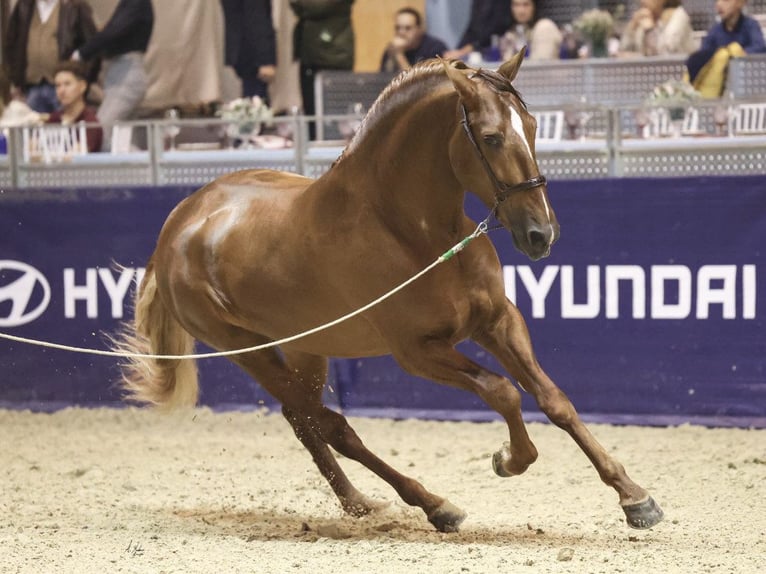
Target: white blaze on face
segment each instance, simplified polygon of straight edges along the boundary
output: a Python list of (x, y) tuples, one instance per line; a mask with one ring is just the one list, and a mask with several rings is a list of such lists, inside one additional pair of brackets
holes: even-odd
[[(539, 188), (541, 199), (545, 208), (545, 211), (548, 222), (548, 225), (552, 226), (551, 220), (550, 217), (550, 213), (549, 206), (542, 188)], [(551, 240), (553, 236), (553, 232), (551, 235)]]
[[(527, 151), (530, 159), (533, 159), (533, 155), (530, 147), (525, 135), (523, 127), (523, 122), (521, 116), (513, 106), (509, 106), (511, 117), (511, 124), (513, 129), (522, 141)], [(545, 210), (546, 216), (548, 221), (548, 225), (552, 227), (549, 206), (542, 188), (540, 188), (539, 191)], [(553, 233), (551, 233), (551, 242), (553, 238)]]
[(512, 127), (516, 133), (520, 138), (524, 144), (529, 156), (532, 160), (532, 154), (531, 149), (525, 135), (523, 127), (523, 123), (522, 119), (520, 115), (513, 106), (509, 106), (511, 117), (511, 123)]

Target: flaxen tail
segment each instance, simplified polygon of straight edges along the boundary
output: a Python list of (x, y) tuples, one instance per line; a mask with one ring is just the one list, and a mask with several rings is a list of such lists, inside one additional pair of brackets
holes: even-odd
[[(150, 261), (136, 298), (134, 322), (125, 324), (123, 330), (113, 342), (115, 350), (122, 352), (161, 355), (185, 355), (193, 352), (194, 339), (174, 318), (157, 293), (157, 285), (153, 265)], [(195, 405), (198, 397), (198, 385), (196, 364), (193, 359), (168, 359), (130, 358), (122, 365), (122, 378), (120, 385), (125, 392), (125, 400), (152, 405), (168, 410), (178, 407)]]

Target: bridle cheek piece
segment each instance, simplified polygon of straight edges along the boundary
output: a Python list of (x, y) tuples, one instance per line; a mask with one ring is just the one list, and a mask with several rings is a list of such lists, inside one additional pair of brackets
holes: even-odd
[(477, 153), (485, 170), (496, 189), (495, 196), (496, 202), (495, 209), (511, 195), (516, 192), (531, 190), (546, 184), (547, 180), (542, 174), (513, 185), (507, 184), (499, 181), (478, 145), (470, 128), (465, 105), (461, 103), (462, 117), (461, 122), (469, 140)]

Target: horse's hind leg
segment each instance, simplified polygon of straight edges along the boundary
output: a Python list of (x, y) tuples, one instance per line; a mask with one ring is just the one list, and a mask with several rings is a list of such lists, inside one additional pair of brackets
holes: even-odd
[(465, 513), (445, 499), (429, 492), (417, 481), (398, 472), (367, 449), (343, 416), (319, 404), (308, 412), (313, 424), (316, 420), (316, 428), (321, 437), (343, 455), (362, 464), (390, 484), (407, 504), (420, 507), (425, 513), (428, 519), (440, 532), (456, 532), (465, 517)]
[(376, 501), (357, 490), (342, 470), (327, 445), (310, 425), (306, 418), (283, 406), (283, 414), (292, 427), (297, 437), (310, 453), (321, 474), (327, 481), (338, 498), (344, 511), (349, 514), (356, 517), (364, 516), (384, 507), (386, 503)]
[[(385, 503), (375, 501), (358, 491), (348, 479), (327, 445), (312, 426), (310, 420), (300, 413), (283, 405), (282, 413), (292, 427), (297, 437), (310, 453), (316, 465), (337, 496), (344, 511), (353, 516), (364, 516), (386, 505)], [(298, 382), (309, 396), (320, 402), (327, 375), (327, 358), (300, 353), (284, 353), (288, 365)]]
[(362, 464), (391, 485), (405, 503), (422, 508), (431, 523), (439, 530), (445, 532), (456, 531), (465, 517), (464, 513), (445, 499), (428, 492), (419, 482), (398, 472), (367, 449), (343, 416), (325, 407), (317, 397), (306, 393), (302, 386), (291, 384), (295, 378), (293, 373), (286, 367), (277, 353), (272, 351), (237, 356), (232, 359), (254, 378), (291, 413), (296, 414), (304, 420), (310, 422), (310, 427), (315, 430), (321, 439), (343, 455)]
[(526, 325), (518, 309), (508, 301), (506, 311), (494, 323), (474, 339), (488, 349), (535, 399), (541, 409), (553, 423), (568, 432), (581, 448), (597, 470), (603, 482), (615, 489), (619, 495), (619, 501), (626, 515), (628, 524), (635, 528), (650, 528), (663, 519), (663, 512), (646, 490), (631, 480), (622, 465), (611, 457), (590, 432), (580, 419), (574, 407), (567, 397), (542, 370), (534, 355)]

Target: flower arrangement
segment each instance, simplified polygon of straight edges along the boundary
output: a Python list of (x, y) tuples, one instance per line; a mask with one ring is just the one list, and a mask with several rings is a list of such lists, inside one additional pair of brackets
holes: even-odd
[(646, 99), (647, 104), (656, 106), (660, 105), (664, 106), (671, 105), (687, 105), (694, 102), (700, 98), (701, 94), (694, 89), (689, 83), (681, 80), (671, 79), (655, 87), (649, 94)]
[(251, 135), (255, 132), (259, 131), (261, 123), (270, 121), (273, 117), (273, 112), (259, 96), (255, 96), (251, 98), (238, 98), (224, 104), (217, 113), (219, 117), (236, 125), (240, 135), (247, 136)]
[(614, 29), (614, 20), (610, 13), (604, 10), (594, 9), (586, 11), (574, 21), (574, 28), (589, 42), (594, 46), (605, 46)]
[(694, 89), (690, 84), (684, 81), (675, 79), (671, 79), (655, 87), (645, 99), (645, 104), (654, 107), (663, 107), (668, 108), (672, 120), (682, 119), (686, 108), (697, 100), (701, 98), (701, 94)]

